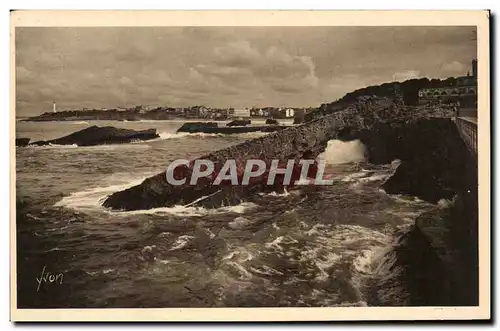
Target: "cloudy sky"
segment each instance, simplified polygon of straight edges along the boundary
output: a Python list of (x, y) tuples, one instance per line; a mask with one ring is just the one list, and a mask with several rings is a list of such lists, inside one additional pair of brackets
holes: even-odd
[(94, 108), (141, 105), (183, 106), (202, 105), (217, 107), (286, 106), (307, 107), (334, 100), (357, 88), (380, 83), (417, 77), (433, 77), (442, 78), (466, 74), (470, 67), (470, 62), (476, 55), (475, 27), (209, 27), (204, 28), (178, 27), (88, 28), (16, 28), (16, 116), (34, 115), (52, 110), (52, 101), (56, 101), (59, 110), (65, 109)]

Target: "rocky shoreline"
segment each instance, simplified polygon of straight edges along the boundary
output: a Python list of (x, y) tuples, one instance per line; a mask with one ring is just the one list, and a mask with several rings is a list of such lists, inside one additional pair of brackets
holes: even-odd
[[(403, 193), (416, 195), (433, 203), (442, 198), (448, 198), (451, 193), (449, 186), (453, 187), (453, 180), (455, 173), (448, 173), (448, 167), (456, 167), (448, 163), (441, 165), (433, 161), (434, 152), (427, 154), (426, 149), (447, 146), (437, 139), (443, 129), (456, 130), (451, 119), (427, 118), (427, 113), (417, 112), (412, 108), (404, 106), (399, 99), (372, 97), (364, 97), (342, 110), (298, 126), (290, 127), (261, 138), (250, 140), (238, 145), (211, 153), (200, 158), (212, 161), (215, 165), (215, 173), (219, 172), (226, 160), (235, 159), (240, 176), (244, 170), (246, 161), (250, 159), (261, 159), (268, 163), (275, 158), (284, 163), (292, 159), (297, 163), (302, 159), (315, 159), (326, 147), (330, 139), (351, 140), (359, 139), (367, 146), (369, 162), (376, 163), (388, 163), (399, 157), (402, 161), (401, 169), (410, 168), (413, 177), (409, 177), (406, 183), (402, 180), (398, 180), (399, 186), (389, 183), (384, 188), (392, 192), (399, 190)], [(267, 172), (252, 184), (244, 187), (228, 185), (213, 185), (213, 179), (208, 178), (194, 187), (190, 185), (174, 186), (167, 182), (165, 172), (147, 179), (139, 185), (110, 195), (104, 202), (105, 207), (118, 210), (132, 210), (190, 204), (206, 196), (210, 196), (217, 192), (222, 196), (216, 201), (205, 201), (204, 207), (216, 208), (224, 204), (237, 204), (245, 197), (250, 196), (254, 192), (277, 188), (265, 186)], [(187, 166), (177, 167), (180, 176), (181, 172), (189, 183), (194, 162)], [(423, 164), (414, 167), (414, 163), (420, 160)], [(415, 144), (423, 148), (407, 148)], [(430, 179), (425, 173), (440, 179)], [(444, 153), (438, 149), (435, 153)]]
[[(368, 305), (455, 306), (471, 306), (478, 305), (478, 212), (477, 157), (469, 151), (452, 122), (447, 119), (422, 119), (410, 125), (404, 125), (394, 131), (396, 139), (392, 139), (391, 149), (379, 141), (374, 145), (367, 144), (372, 153), (372, 162), (381, 162), (396, 157), (401, 160), (401, 164), (393, 175), (381, 186), (387, 193), (410, 195), (442, 206), (438, 210), (421, 214), (408, 232), (402, 235), (390, 253), (394, 255), (394, 259), (387, 258), (379, 265), (373, 266), (373, 270), (385, 270), (384, 274), (376, 275), (367, 295)], [(395, 302), (391, 293), (403, 286), (409, 295), (403, 301)], [(366, 143), (372, 132), (359, 137)]]
[[(402, 162), (394, 174), (381, 186), (387, 193), (410, 195), (435, 204), (443, 202), (449, 206), (420, 215), (411, 229), (403, 235), (390, 253), (395, 257), (390, 264), (378, 269), (389, 270), (390, 278), (382, 274), (366, 293), (368, 305), (398, 305), (387, 292), (403, 286), (406, 292), (405, 299), (398, 304), (420, 306), (445, 306), (478, 305), (478, 251), (477, 157), (471, 155), (451, 118), (431, 118), (425, 113), (391, 99), (372, 97), (359, 100), (345, 109), (298, 126), (290, 128), (201, 157), (219, 164), (230, 158), (236, 159), (241, 171), (241, 163), (250, 158), (270, 159), (277, 158), (281, 160), (314, 158), (325, 149), (327, 142), (332, 139), (349, 140), (359, 139), (367, 148), (367, 161), (376, 164), (386, 164), (398, 158)], [(131, 188), (111, 194), (102, 205), (117, 210), (147, 209), (178, 204), (189, 205), (201, 197), (211, 195), (217, 197), (208, 199), (203, 207), (214, 208), (221, 205), (237, 204), (256, 193), (270, 188), (258, 181), (249, 187), (233, 186), (216, 187), (208, 180), (197, 186), (173, 187), (166, 182), (165, 173), (160, 173)], [(192, 168), (186, 167), (181, 170), (189, 179)]]
[(196, 122), (192, 123), (184, 123), (177, 131), (177, 133), (181, 132), (194, 133), (222, 134), (237, 134), (255, 132), (274, 132), (282, 130), (287, 128), (289, 126), (272, 125), (250, 126), (246, 126), (246, 124), (242, 126), (234, 126), (228, 125), (232, 123), (230, 123), (225, 127), (221, 127), (215, 122)]
[(91, 126), (63, 137), (57, 139), (36, 141), (29, 144), (29, 138), (22, 138), (16, 139), (16, 146), (22, 147), (31, 146), (62, 145), (93, 146), (97, 145), (129, 143), (135, 141), (140, 141), (154, 139), (159, 137), (155, 129), (151, 129), (138, 131), (134, 130), (111, 127), (112, 126), (101, 127), (95, 126)]

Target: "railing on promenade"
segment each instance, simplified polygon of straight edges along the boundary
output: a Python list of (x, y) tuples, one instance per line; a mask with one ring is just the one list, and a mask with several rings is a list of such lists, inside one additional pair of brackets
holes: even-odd
[(456, 117), (455, 122), (461, 136), (464, 141), (469, 149), (477, 156), (477, 120), (461, 117)]

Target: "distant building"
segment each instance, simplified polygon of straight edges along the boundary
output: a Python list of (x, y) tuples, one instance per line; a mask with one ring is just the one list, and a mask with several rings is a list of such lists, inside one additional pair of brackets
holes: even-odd
[(458, 102), (461, 107), (476, 107), (477, 103), (477, 60), (472, 60), (472, 77), (468, 72), (467, 76), (456, 77), (456, 84), (452, 86), (429, 88), (424, 88), (419, 90), (419, 104), (432, 103), (443, 103)]
[(245, 118), (250, 117), (250, 110), (248, 109), (234, 109), (233, 113), (233, 117), (238, 117)]
[(285, 111), (285, 117), (290, 118), (294, 117), (295, 110), (291, 108), (287, 108)]

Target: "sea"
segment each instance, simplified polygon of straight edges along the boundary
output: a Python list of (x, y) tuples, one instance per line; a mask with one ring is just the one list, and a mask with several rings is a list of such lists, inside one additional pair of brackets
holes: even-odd
[[(185, 121), (148, 121), (126, 122), (101, 121), (61, 122), (16, 122), (16, 137), (30, 137), (31, 141), (61, 137), (92, 125), (139, 129), (156, 128), (160, 137), (153, 140), (133, 143), (87, 147), (67, 146), (16, 147), (16, 210), (17, 300), (18, 308), (267, 307), (314, 307), (369, 306), (378, 301), (368, 296), (370, 284), (393, 271), (381, 267), (398, 238), (410, 228), (419, 214), (439, 207), (409, 196), (387, 195), (380, 187), (397, 169), (398, 159), (387, 165), (373, 165), (365, 161), (365, 148), (359, 141), (343, 142), (333, 140), (319, 157), (327, 161), (325, 177), (334, 181), (332, 186), (305, 186), (282, 193), (259, 194), (239, 205), (213, 209), (179, 206), (133, 211), (111, 211), (100, 206), (104, 199), (112, 193), (137, 184), (149, 176), (165, 171), (169, 163), (178, 158), (192, 158), (262, 136), (267, 133), (253, 133), (229, 135), (175, 133)], [(404, 288), (393, 293), (395, 305), (403, 303)]]

